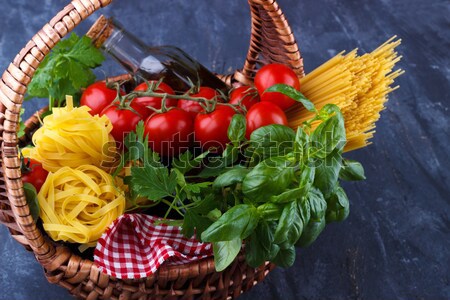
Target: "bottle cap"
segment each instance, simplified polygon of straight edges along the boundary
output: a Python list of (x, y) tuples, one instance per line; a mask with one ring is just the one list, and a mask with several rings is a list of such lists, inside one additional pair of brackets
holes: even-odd
[(103, 15), (101, 15), (95, 22), (86, 34), (86, 36), (87, 36), (92, 39), (92, 42), (95, 47), (100, 48), (103, 44), (111, 35), (113, 33), (114, 27), (110, 20), (108, 19)]

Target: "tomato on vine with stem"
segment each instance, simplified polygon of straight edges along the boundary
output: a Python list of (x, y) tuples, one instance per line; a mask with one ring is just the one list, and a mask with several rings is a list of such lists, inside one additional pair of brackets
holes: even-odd
[(39, 191), (47, 178), (48, 172), (43, 168), (41, 163), (33, 159), (27, 158), (22, 158), (21, 173), (22, 171), (22, 181), (32, 184), (36, 189), (39, 193)]
[[(204, 110), (202, 106), (199, 101), (195, 101), (186, 99), (180, 99), (177, 106), (181, 109), (188, 112), (192, 117), (193, 118), (195, 118), (198, 113)], [(211, 101), (215, 99), (219, 96), (218, 92), (212, 88), (208, 87), (200, 86), (202, 87), (199, 87), (197, 92), (189, 96), (189, 97), (194, 98), (203, 98), (209, 101)]]
[(123, 143), (124, 137), (129, 133), (135, 130), (136, 126), (140, 120), (144, 119), (148, 113), (146, 108), (137, 104), (131, 104), (125, 101), (123, 97), (121, 101), (117, 101), (113, 103), (102, 111), (101, 114), (107, 116), (111, 122), (113, 127), (111, 134), (114, 138), (117, 143)]
[(268, 64), (261, 68), (256, 74), (254, 81), (255, 86), (257, 89), (263, 102), (266, 101), (271, 102), (275, 104), (280, 107), (283, 111), (287, 109), (297, 102), (286, 95), (278, 92), (263, 92), (267, 89), (277, 84), (284, 84), (289, 85), (298, 90), (300, 89), (300, 82), (297, 76), (293, 70), (286, 66), (281, 64)]
[[(170, 86), (163, 82), (153, 81), (145, 82), (138, 85), (133, 91), (142, 91), (144, 92), (150, 89), (155, 93), (171, 95), (175, 94), (173, 90)], [(150, 107), (157, 110), (161, 109), (162, 105), (163, 97), (153, 96), (146, 96), (144, 97), (138, 97), (133, 100), (133, 103), (146, 107)], [(176, 99), (166, 98), (165, 103), (166, 107), (176, 107), (178, 102)], [(152, 114), (154, 110), (148, 109), (148, 115)]]
[(249, 139), (252, 132), (257, 129), (261, 127), (274, 124), (278, 124), (287, 126), (288, 124), (287, 118), (284, 112), (276, 105), (270, 102), (264, 101), (254, 105), (248, 112), (246, 116), (246, 121), (247, 125), (246, 134), (247, 139)]
[(145, 129), (144, 134), (148, 136), (149, 147), (155, 152), (159, 153), (161, 156), (170, 157), (176, 156), (188, 150), (191, 145), (193, 130), (193, 121), (189, 113), (177, 108), (172, 108), (166, 111), (164, 109), (160, 112), (156, 112), (147, 118), (145, 122)]
[[(87, 106), (91, 108), (90, 113), (91, 115), (95, 115), (99, 114), (116, 99), (117, 95), (117, 90), (115, 89), (108, 88), (106, 82), (102, 81), (98, 81), (88, 86), (82, 94), (80, 101), (80, 105)], [(123, 95), (123, 91), (119, 92)]]
[(244, 107), (246, 111), (247, 111), (255, 104), (260, 102), (260, 98), (258, 92), (254, 87), (246, 86), (242, 86), (232, 90), (232, 91), (230, 95), (229, 103), (235, 105), (239, 105)]
[(236, 112), (233, 108), (227, 105), (223, 105), (217, 104), (212, 112), (202, 112), (197, 115), (195, 119), (194, 126), (195, 140), (200, 143), (200, 145), (204, 151), (208, 150), (211, 148), (215, 148), (218, 153), (222, 152), (225, 148), (226, 144), (230, 142), (228, 135), (228, 128), (232, 119)]

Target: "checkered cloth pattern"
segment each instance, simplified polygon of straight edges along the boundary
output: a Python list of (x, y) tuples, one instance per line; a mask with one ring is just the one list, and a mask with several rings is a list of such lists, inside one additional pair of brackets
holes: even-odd
[(158, 218), (146, 215), (138, 214), (124, 214), (112, 223), (99, 240), (94, 253), (94, 260), (97, 265), (103, 272), (111, 276), (122, 279), (137, 279), (147, 277), (155, 273), (163, 263), (170, 265), (184, 264), (205, 258), (213, 255), (212, 246), (210, 243), (201, 243), (192, 238), (185, 238), (181, 232), (179, 227), (158, 223)]

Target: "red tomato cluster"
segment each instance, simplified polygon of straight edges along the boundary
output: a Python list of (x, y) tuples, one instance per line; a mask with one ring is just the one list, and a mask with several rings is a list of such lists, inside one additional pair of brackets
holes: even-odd
[[(190, 148), (193, 144), (193, 138), (204, 150), (213, 149), (220, 153), (229, 142), (228, 135), (228, 128), (234, 115), (238, 113), (246, 114), (247, 130), (246, 135), (248, 139), (253, 131), (263, 126), (274, 124), (289, 125), (284, 111), (296, 102), (281, 93), (264, 91), (275, 84), (287, 84), (298, 90), (300, 86), (299, 80), (293, 70), (282, 64), (271, 64), (265, 66), (258, 71), (255, 77), (254, 86), (243, 86), (233, 89), (229, 96), (228, 103), (223, 103), (221, 96), (216, 90), (203, 86), (198, 88), (196, 92), (189, 94), (188, 99), (175, 99), (167, 96), (176, 95), (172, 88), (163, 82), (159, 84), (155, 92), (165, 94), (165, 107), (162, 106), (163, 97), (139, 97), (134, 99), (126, 105), (116, 100), (117, 92), (107, 88), (105, 82), (98, 82), (88, 87), (82, 95), (81, 104), (89, 106), (92, 114), (106, 115), (111, 121), (113, 126), (112, 135), (118, 142), (122, 142), (125, 135), (134, 130), (140, 120), (145, 120), (145, 133), (149, 139), (149, 145), (152, 150), (162, 155), (171, 157), (176, 156)], [(148, 89), (147, 83), (142, 83), (136, 87), (134, 91), (144, 91)], [(208, 103), (206, 108), (192, 98), (202, 99)]]

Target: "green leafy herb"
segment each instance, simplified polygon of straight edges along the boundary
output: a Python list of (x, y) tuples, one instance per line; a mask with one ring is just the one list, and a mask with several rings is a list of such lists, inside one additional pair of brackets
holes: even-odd
[(132, 183), (132, 187), (135, 192), (141, 196), (146, 197), (153, 201), (157, 201), (163, 198), (171, 195), (175, 192), (175, 188), (177, 184), (177, 177), (175, 172), (170, 173), (166, 167), (157, 167), (147, 164), (143, 166), (132, 167), (131, 172), (133, 179)]
[(292, 151), (294, 143), (295, 133), (291, 128), (281, 125), (275, 124), (273, 125), (265, 126), (257, 129), (250, 135), (251, 157), (252, 161), (250, 162), (253, 164), (263, 160), (269, 157), (273, 157), (285, 155)]
[(237, 144), (242, 141), (245, 140), (246, 126), (246, 121), (244, 116), (240, 114), (235, 114), (232, 119), (232, 120), (228, 129), (228, 137), (233, 144)]
[(276, 195), (283, 192), (291, 183), (294, 177), (294, 169), (290, 160), (283, 157), (273, 157), (265, 160), (260, 163), (251, 171), (246, 175), (242, 183), (242, 191), (246, 197), (250, 199), (253, 202), (261, 202), (269, 200), (272, 195)]
[(95, 76), (91, 69), (100, 66), (104, 59), (100, 50), (94, 47), (91, 43), (91, 39), (85, 36), (80, 38), (74, 32), (69, 38), (58, 43), (47, 57), (41, 63), (28, 87), (28, 94), (33, 97), (45, 98), (49, 98), (49, 104), (50, 108), (61, 103), (65, 98), (66, 95), (73, 95), (76, 101), (80, 94), (80, 89), (89, 85), (95, 81)]
[(344, 159), (342, 167), (339, 174), (339, 178), (343, 180), (350, 181), (357, 181), (366, 179), (363, 166), (358, 162), (357, 161), (349, 160)]
[(213, 186), (215, 188), (221, 188), (235, 184), (242, 181), (244, 178), (249, 172), (249, 170), (245, 168), (241, 167), (237, 167), (237, 168), (230, 169), (230, 170), (218, 176), (215, 180)]
[(274, 236), (273, 231), (268, 222), (262, 219), (250, 237), (246, 244), (246, 257), (247, 263), (251, 266), (255, 268), (261, 266), (266, 260), (270, 260), (272, 257)]
[(30, 212), (32, 217), (35, 223), (39, 218), (40, 212), (40, 208), (37, 196), (37, 192), (35, 188), (32, 184), (28, 183), (24, 183), (23, 187), (24, 189), (25, 195)]
[(316, 111), (314, 104), (308, 99), (300, 92), (294, 88), (288, 85), (282, 84), (277, 84), (264, 91), (267, 92), (279, 92), (283, 94), (288, 96), (294, 100), (303, 104), (304, 107), (308, 110), (312, 112)]
[(342, 221), (346, 219), (349, 213), (349, 201), (345, 192), (342, 187), (337, 187), (336, 192), (327, 199), (327, 204), (326, 219), (327, 223), (334, 221)]
[[(245, 118), (241, 115), (234, 116), (228, 130), (229, 143), (222, 154), (203, 153), (197, 156), (188, 151), (171, 160), (168, 167), (161, 164), (159, 156), (148, 149), (148, 138), (144, 136), (143, 123), (138, 124), (135, 133), (129, 134), (125, 140), (127, 151), (122, 162), (134, 161), (129, 180), (133, 193), (168, 205), (168, 212), (174, 210), (184, 219), (176, 222), (182, 223), (182, 233), (189, 238), (195, 234), (196, 238), (204, 242), (212, 242), (217, 270), (222, 271), (231, 264), (241, 250), (243, 242), (247, 263), (256, 268), (268, 260), (284, 267), (292, 266), (295, 260), (295, 246), (307, 246), (316, 240), (328, 222), (345, 220), (349, 212), (349, 201), (338, 179), (359, 180), (364, 178), (364, 171), (359, 163), (343, 159), (342, 154), (346, 140), (343, 116), (336, 105), (326, 105), (319, 111), (299, 92), (283, 86), (277, 86), (270, 90), (283, 93), (302, 103), (309, 110), (315, 112), (315, 116), (295, 131), (288, 127), (280, 125), (271, 125), (259, 128), (251, 134), (250, 140), (245, 139)], [(312, 125), (313, 121), (321, 121), (314, 131)]]
[(25, 110), (23, 109), (25, 108), (21, 108), (19, 118), (19, 129), (17, 135), (18, 138), (20, 138), (25, 135), (25, 129), (26, 127), (22, 119), (23, 114)]
[(257, 209), (251, 205), (241, 204), (233, 207), (224, 214), (206, 230), (202, 234), (202, 240), (208, 242), (212, 242), (229, 241), (237, 238), (244, 239), (248, 237), (253, 231), (257, 225), (258, 219)]
[(225, 241), (217, 242), (213, 243), (213, 247), (215, 267), (218, 272), (222, 271), (232, 263), (238, 254), (242, 246), (242, 240), (238, 238), (229, 241)]

